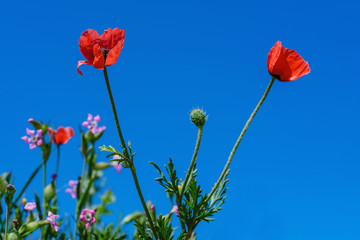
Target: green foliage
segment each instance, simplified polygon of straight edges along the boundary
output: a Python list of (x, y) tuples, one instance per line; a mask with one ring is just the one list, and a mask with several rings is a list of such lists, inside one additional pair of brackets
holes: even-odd
[(169, 177), (169, 180), (168, 180), (160, 169), (154, 162), (150, 162), (156, 169), (160, 175), (161, 176), (155, 179), (155, 180), (159, 182), (160, 185), (164, 187), (166, 192), (170, 194), (175, 194), (173, 195), (178, 196), (179, 194), (179, 188), (181, 187), (180, 182), (181, 182), (177, 176), (176, 174), (176, 170), (174, 170), (174, 165), (170, 157), (167, 166), (165, 164), (165, 168), (167, 173)]
[(121, 153), (118, 151), (113, 147), (111, 145), (107, 146), (104, 145), (99, 147), (101, 150), (102, 151), (110, 152), (110, 154), (105, 157), (109, 158), (107, 157), (119, 156), (119, 158), (117, 159), (112, 159), (109, 161), (115, 161), (122, 164), (124, 168), (130, 168), (133, 161), (132, 160), (135, 154), (131, 154), (131, 146), (129, 143), (130, 149), (130, 159), (126, 157), (125, 158), (126, 152), (124, 148), (123, 149), (123, 153)]

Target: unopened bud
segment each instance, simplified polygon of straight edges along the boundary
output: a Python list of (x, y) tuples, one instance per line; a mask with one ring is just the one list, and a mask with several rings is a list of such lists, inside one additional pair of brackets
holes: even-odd
[(13, 231), (13, 233), (12, 231), (9, 235), (8, 233), (7, 240), (21, 240), (22, 238), (18, 236), (18, 234), (17, 233)]
[(94, 168), (96, 170), (103, 170), (111, 166), (112, 166), (112, 165), (106, 162), (100, 162), (96, 164)]
[(48, 199), (48, 200), (53, 198), (54, 197), (56, 192), (55, 191), (55, 187), (53, 182), (51, 183), (47, 186), (45, 187), (44, 192), (45, 198)]
[(192, 109), (190, 116), (190, 120), (198, 127), (202, 127), (205, 123), (206, 119), (206, 115), (204, 111), (198, 108), (193, 110)]

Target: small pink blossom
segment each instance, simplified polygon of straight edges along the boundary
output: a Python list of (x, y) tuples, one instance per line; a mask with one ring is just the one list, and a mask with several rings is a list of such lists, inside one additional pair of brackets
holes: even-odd
[(82, 126), (86, 127), (94, 134), (99, 133), (105, 130), (107, 128), (104, 126), (99, 127), (98, 124), (100, 121), (100, 116), (98, 115), (93, 118), (93, 114), (92, 116), (89, 112), (88, 117), (86, 122), (85, 120), (82, 124)]
[(26, 204), (24, 208), (25, 210), (29, 211), (33, 211), (36, 207), (36, 203), (34, 202), (30, 202), (26, 203)]
[(34, 122), (34, 119), (33, 118), (29, 118), (28, 121), (30, 123)]
[(73, 199), (77, 197), (77, 187), (78, 181), (70, 180), (69, 183), (69, 187), (71, 188), (67, 188), (65, 191), (65, 192), (70, 194)]
[(94, 216), (96, 212), (96, 210), (87, 209), (83, 209), (80, 216), (80, 221), (84, 222), (85, 224), (86, 229), (88, 229), (88, 228), (90, 224), (94, 224), (96, 222), (96, 218)]
[(26, 129), (26, 133), (31, 136), (30, 137), (26, 136), (23, 136), (21, 139), (25, 141), (25, 143), (30, 144), (29, 147), (30, 149), (34, 149), (37, 146), (41, 146), (43, 143), (43, 138), (42, 131), (41, 129), (37, 130), (37, 134), (35, 136), (35, 130), (31, 130), (27, 128)]
[[(116, 172), (120, 174), (122, 170), (123, 166), (122, 168), (122, 164), (115, 161), (113, 161), (112, 164), (114, 167), (116, 171)], [(116, 155), (115, 156), (114, 154), (113, 159), (121, 159), (120, 156)]]
[(173, 206), (173, 207), (171, 211), (171, 213), (175, 213), (176, 216), (179, 216), (178, 206), (177, 205)]
[(48, 218), (46, 219), (50, 224), (53, 229), (57, 232), (59, 229), (59, 225), (56, 221), (57, 218), (58, 220), (59, 216), (60, 215), (56, 215), (54, 214), (50, 211), (48, 211)]

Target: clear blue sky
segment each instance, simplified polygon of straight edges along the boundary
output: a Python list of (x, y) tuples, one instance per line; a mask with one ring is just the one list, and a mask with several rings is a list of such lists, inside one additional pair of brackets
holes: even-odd
[[(66, 186), (68, 179), (74, 179), (81, 173), (82, 159), (78, 151), (80, 140), (78, 125), (86, 119), (88, 113), (99, 114), (108, 129), (99, 143), (117, 145), (118, 141), (102, 73), (90, 66), (82, 66), (83, 78), (76, 71), (77, 60), (85, 60), (77, 48), (81, 31), (91, 28), (101, 33), (104, 29), (117, 27), (126, 30), (124, 47), (117, 63), (108, 69), (125, 139), (131, 140), (136, 151), (136, 165), (145, 197), (152, 200), (160, 212), (167, 213), (168, 205), (163, 189), (152, 179), (158, 176), (148, 160), (163, 165), (171, 156), (180, 174), (187, 169), (194, 147), (197, 129), (187, 118), (192, 107), (203, 107), (210, 116), (204, 130), (203, 140), (198, 158), (199, 180), (207, 192), (217, 179), (234, 143), (247, 119), (270, 80), (266, 67), (266, 60), (269, 49), (280, 39), (285, 47), (295, 49), (309, 62), (312, 73), (292, 83), (275, 82), (269, 96), (247, 133), (231, 166), (228, 197), (223, 209), (210, 224), (202, 223), (197, 230), (199, 239), (282, 240), (340, 240), (360, 239), (360, 168), (359, 57), (360, 53), (359, 14), (360, 4), (355, 1), (305, 1), (295, 1), (61, 1), (4, 1), (0, 11), (1, 39), (0, 76), (1, 80), (0, 95), (1, 109), (0, 128), (1, 172), (12, 170), (16, 177), (15, 185), (21, 186), (35, 166), (41, 161), (39, 149), (32, 150), (19, 138), (25, 134), (28, 118), (51, 122), (58, 126), (73, 126), (76, 131), (75, 136), (62, 150), (62, 160), (58, 186)], [(117, 202), (111, 207), (117, 214), (121, 209), (126, 214), (141, 208), (129, 171), (117, 176), (114, 170), (107, 170), (108, 183), (117, 195)], [(65, 211), (73, 212), (75, 202), (62, 190), (60, 203)], [(41, 178), (40, 174), (30, 189), (41, 190)], [(54, 167), (55, 159), (53, 154), (49, 164), (50, 169)], [(105, 160), (105, 154), (99, 153), (99, 160)], [(27, 196), (30, 201), (33, 195), (30, 190)]]

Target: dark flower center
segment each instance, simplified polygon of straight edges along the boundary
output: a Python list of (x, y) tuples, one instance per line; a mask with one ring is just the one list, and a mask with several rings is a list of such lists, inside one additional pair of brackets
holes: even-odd
[(110, 49), (107, 49), (101, 48), (103, 54), (106, 61), (107, 54), (109, 53)]

